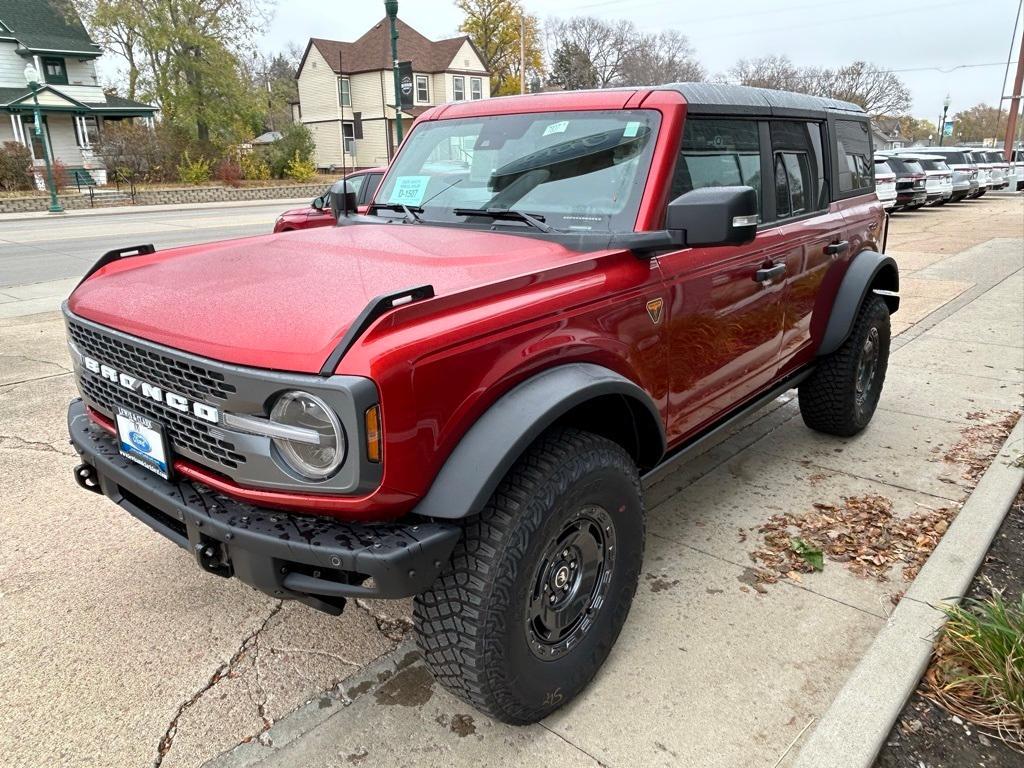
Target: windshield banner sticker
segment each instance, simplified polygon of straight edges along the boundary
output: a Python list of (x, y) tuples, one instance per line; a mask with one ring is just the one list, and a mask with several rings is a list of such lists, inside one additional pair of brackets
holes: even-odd
[(570, 121), (560, 121), (547, 126), (541, 136), (546, 136), (554, 134), (564, 133), (567, 129)]
[(629, 121), (626, 125), (623, 131), (623, 138), (633, 137), (637, 136), (641, 125), (638, 121)]
[(397, 178), (392, 194), (388, 202), (394, 204), (413, 206), (419, 206), (425, 196), (431, 177), (424, 175), (402, 176)]

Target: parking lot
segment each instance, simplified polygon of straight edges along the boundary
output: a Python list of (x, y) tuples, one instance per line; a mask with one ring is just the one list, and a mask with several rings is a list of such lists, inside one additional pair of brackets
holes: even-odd
[[(846, 441), (811, 433), (801, 423), (791, 391), (648, 489), (649, 539), (641, 585), (631, 615), (607, 665), (584, 696), (539, 725), (516, 729), (491, 722), (439, 689), (408, 650), (409, 603), (353, 601), (340, 619), (270, 599), (240, 584), (204, 575), (187, 555), (102, 498), (78, 492), (70, 476), (77, 459), (66, 441), (65, 406), (75, 393), (56, 302), (113, 236), (125, 244), (182, 242), (200, 227), (220, 227), (229, 212), (181, 217), (186, 230), (159, 241), (173, 226), (173, 212), (70, 218), (27, 232), (38, 220), (0, 222), (0, 241), (20, 244), (0, 257), (0, 517), (6, 531), (0, 563), (0, 753), (10, 765), (180, 766), (213, 765), (437, 765), (470, 764), (775, 766), (829, 704), (907, 587), (897, 569), (886, 582), (863, 578), (832, 562), (820, 573), (763, 584), (749, 555), (760, 545), (760, 527), (773, 515), (841, 504), (844, 497), (882, 497), (903, 517), (923, 509), (957, 508), (972, 488), (962, 467), (943, 458), (973, 424), (1022, 406), (1024, 379), (1024, 195), (997, 192), (975, 201), (899, 214), (891, 220), (888, 249), (901, 266), (902, 307), (893, 320), (893, 353), (879, 414), (866, 432)], [(226, 235), (268, 232), (274, 212), (266, 206), (236, 214)]]

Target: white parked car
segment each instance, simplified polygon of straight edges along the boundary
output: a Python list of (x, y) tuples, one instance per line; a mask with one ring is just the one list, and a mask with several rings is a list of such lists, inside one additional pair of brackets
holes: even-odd
[(1017, 191), (1024, 190), (1024, 149), (1014, 149), (1012, 153), (1011, 161), (1015, 179)]
[(910, 156), (904, 156), (910, 159), (915, 159), (922, 167), (926, 175), (926, 190), (928, 197), (927, 205), (936, 206), (942, 206), (951, 199), (953, 194), (953, 173), (943, 157), (925, 154)]
[(992, 188), (1004, 189), (1011, 186), (1011, 183), (1015, 181), (1013, 174), (1013, 170), (1008, 162), (1007, 162), (1003, 151), (998, 149), (988, 149), (983, 152), (992, 167), (992, 173), (998, 185)]
[(972, 159), (977, 166), (979, 187), (975, 197), (982, 197), (989, 189), (993, 188), (992, 165), (984, 155), (982, 151), (975, 148), (964, 148), (964, 150)]
[(875, 179), (875, 187), (876, 195), (886, 211), (891, 210), (896, 204), (897, 197), (896, 180), (896, 174), (888, 164), (884, 156), (876, 155), (874, 159)]

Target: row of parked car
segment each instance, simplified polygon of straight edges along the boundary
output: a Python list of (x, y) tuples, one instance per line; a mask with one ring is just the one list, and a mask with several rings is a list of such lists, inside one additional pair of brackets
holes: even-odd
[(1002, 150), (959, 147), (914, 147), (882, 151), (875, 154), (876, 193), (887, 210), (914, 210), (926, 205), (939, 206), (969, 198), (981, 197), (989, 190), (1011, 189), (1016, 190), (1024, 189), (1024, 151), (1016, 150), (1012, 159), (1009, 163)]

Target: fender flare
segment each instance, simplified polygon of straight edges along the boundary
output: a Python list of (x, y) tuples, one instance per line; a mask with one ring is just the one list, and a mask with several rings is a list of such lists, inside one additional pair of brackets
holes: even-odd
[(899, 274), (897, 264), (892, 257), (869, 250), (859, 252), (852, 260), (837, 291), (827, 325), (816, 355), (820, 356), (834, 353), (846, 340), (852, 331), (859, 310), (871, 290), (884, 291), (883, 296), (892, 314), (899, 309)]
[(649, 413), (657, 427), (661, 442), (661, 455), (665, 449), (664, 429), (658, 408), (645, 391), (629, 379), (607, 368), (589, 363), (569, 363), (545, 370), (516, 386), (493, 403), (465, 434), (445, 462), (427, 493), (413, 511), (418, 516), (445, 519), (464, 518), (480, 512), (517, 459), (545, 430), (573, 408), (597, 397), (615, 394), (633, 400)]

